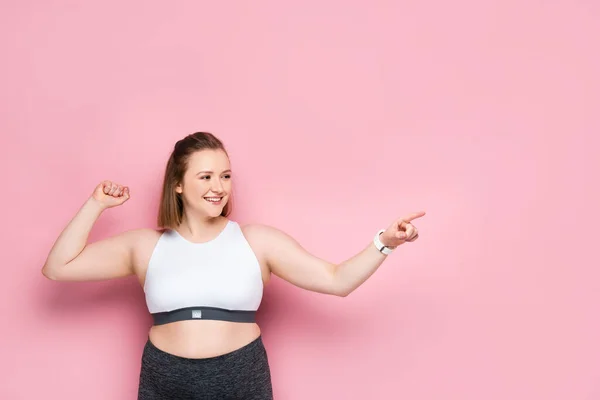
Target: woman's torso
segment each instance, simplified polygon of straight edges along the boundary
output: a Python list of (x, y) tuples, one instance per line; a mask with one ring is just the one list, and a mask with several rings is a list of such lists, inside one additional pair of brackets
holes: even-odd
[[(214, 320), (183, 320), (160, 325), (153, 325), (149, 332), (149, 338), (155, 346), (166, 352), (183, 357), (192, 358), (203, 358), (212, 357), (233, 351), (251, 342), (259, 336), (261, 332), (259, 326), (253, 322), (234, 322)], [(150, 230), (143, 230), (134, 248), (134, 271), (143, 289), (147, 289), (147, 279), (153, 279), (152, 285), (160, 285), (159, 278), (168, 279), (168, 265), (162, 265), (162, 274), (155, 274), (157, 245), (164, 246), (165, 238), (161, 239), (165, 232)], [(257, 261), (263, 286), (268, 282), (270, 274), (265, 262), (259, 238), (253, 236), (251, 232), (240, 227), (241, 232)], [(200, 252), (204, 243), (190, 243), (175, 231), (169, 234), (177, 236), (186, 250), (194, 251), (194, 245), (198, 244)], [(193, 306), (203, 306), (207, 304), (193, 304)], [(227, 225), (234, 222), (227, 221)], [(168, 257), (168, 253), (163, 254)]]

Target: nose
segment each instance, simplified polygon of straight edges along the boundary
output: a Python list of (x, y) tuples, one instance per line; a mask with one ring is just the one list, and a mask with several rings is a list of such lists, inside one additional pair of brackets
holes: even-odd
[(218, 194), (222, 192), (223, 191), (223, 187), (222, 183), (220, 179), (212, 179), (211, 182), (211, 191)]

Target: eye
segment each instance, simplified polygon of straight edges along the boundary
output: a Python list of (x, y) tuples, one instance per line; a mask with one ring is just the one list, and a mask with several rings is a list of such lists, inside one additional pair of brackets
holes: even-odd
[(231, 175), (224, 175), (225, 180), (226, 179), (230, 179), (231, 177)]
[(210, 175), (206, 175), (208, 176), (203, 176), (199, 179), (203, 180), (210, 179)]

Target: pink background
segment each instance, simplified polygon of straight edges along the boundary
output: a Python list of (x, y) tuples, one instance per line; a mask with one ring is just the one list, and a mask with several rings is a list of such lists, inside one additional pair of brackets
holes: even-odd
[(37, 1), (4, 2), (0, 14), (0, 110), (3, 233), (2, 239), (0, 399), (134, 399), (136, 394), (141, 352), (150, 323), (141, 289), (134, 278), (96, 283), (49, 282), (39, 272), (53, 241), (100, 180), (111, 179), (131, 186), (132, 199), (123, 207), (103, 214), (93, 233), (93, 241), (127, 229), (153, 226), (165, 162), (175, 141), (196, 130), (215, 132), (228, 146), (236, 176), (235, 221), (269, 223), (291, 234), (314, 254), (339, 263), (366, 247), (375, 232), (404, 214), (423, 209), (429, 213), (416, 223), (422, 238), (394, 253), (371, 279), (346, 299), (302, 291), (276, 278), (268, 288), (259, 317), (271, 365), (277, 399), (545, 399), (600, 399), (600, 279), (598, 253), (598, 144), (600, 3), (592, 1), (461, 1), (293, 2), (172, 2), (120, 2)]

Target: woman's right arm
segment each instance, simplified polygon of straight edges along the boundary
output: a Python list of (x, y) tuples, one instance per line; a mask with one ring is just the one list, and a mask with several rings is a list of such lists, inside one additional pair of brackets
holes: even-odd
[(133, 274), (132, 254), (135, 241), (138, 234), (136, 231), (128, 231), (91, 244), (87, 244), (89, 234), (97, 219), (105, 209), (120, 205), (129, 199), (129, 188), (109, 181), (104, 181), (96, 187), (92, 196), (88, 199), (61, 233), (52, 248), (42, 269), (43, 275), (52, 280), (67, 281), (79, 281), (102, 280), (127, 276)]

